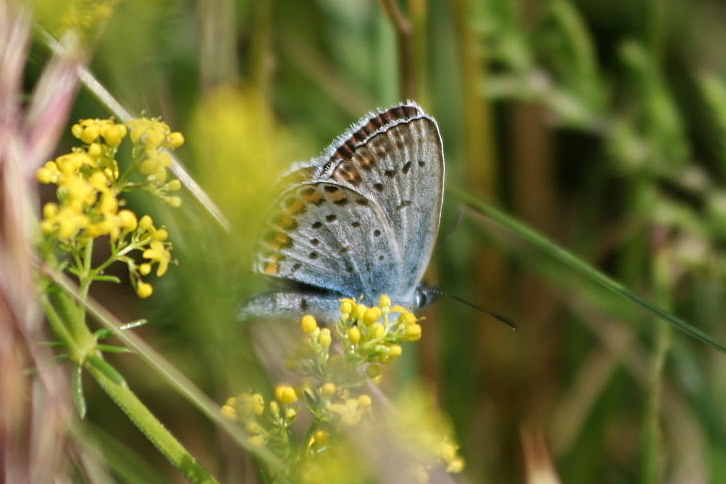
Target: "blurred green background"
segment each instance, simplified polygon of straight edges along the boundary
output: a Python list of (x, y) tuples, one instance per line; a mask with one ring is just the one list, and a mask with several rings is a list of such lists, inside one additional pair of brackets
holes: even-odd
[[(188, 196), (181, 211), (153, 212), (169, 229), (178, 265), (156, 284), (153, 298), (140, 304), (129, 289), (122, 299), (117, 287), (95, 287), (95, 295), (124, 321), (144, 315), (152, 322), (138, 332), (220, 404), (231, 394), (274, 385), (260, 365), (249, 336), (259, 329), (235, 320), (237, 303), (260, 287), (248, 270), (249, 254), (273, 179), (292, 162), (315, 156), (346, 127), (368, 111), (411, 98), (437, 119), (444, 142), (448, 185), (464, 189), (514, 215), (632, 289), (724, 342), (726, 211), (726, 6), (718, 1), (637, 0), (628, 2), (500, 0), (442, 1), (409, 0), (397, 3), (408, 29), (397, 30), (382, 4), (373, 0), (245, 1), (129, 1), (119, 2), (106, 22), (90, 24), (91, 71), (129, 110), (162, 118), (186, 137), (180, 160), (232, 221), (234, 234), (228, 235)], [(431, 387), (454, 424), (467, 465), (463, 479), (473, 482), (522, 482), (549, 459), (564, 483), (726, 482), (726, 356), (671, 329), (626, 300), (607, 293), (450, 196), (445, 196), (439, 246), (426, 278), (448, 292), (514, 319), (517, 332), (466, 306), (444, 297), (425, 311), (424, 340), (406, 349), (387, 387), (392, 391), (419, 377)], [(254, 465), (193, 408), (163, 384), (131, 354), (112, 358), (144, 401), (221, 482), (255, 482)], [(183, 481), (89, 378), (87, 427), (121, 482)], [(109, 115), (83, 90), (73, 110), (72, 119)], [(36, 17), (53, 31), (65, 5), (39, 5)], [(48, 54), (36, 44), (30, 54), (29, 82)], [(141, 200), (131, 200), (138, 210), (155, 210)], [(548, 449), (525, 444), (545, 437)], [(66, 152), (72, 142), (69, 134), (58, 153)], [(82, 13), (86, 2), (71, 2)]]

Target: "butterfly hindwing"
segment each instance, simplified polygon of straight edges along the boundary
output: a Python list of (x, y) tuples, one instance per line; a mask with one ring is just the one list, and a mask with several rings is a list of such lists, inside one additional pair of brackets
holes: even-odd
[[(386, 286), (386, 281), (399, 281), (401, 256), (394, 242), (394, 233), (380, 205), (355, 190), (331, 181), (315, 181), (296, 185), (281, 195), (261, 239), (256, 268), (259, 272), (336, 292), (343, 295), (354, 297), (373, 294), (381, 285)], [(390, 284), (388, 290), (395, 289)]]

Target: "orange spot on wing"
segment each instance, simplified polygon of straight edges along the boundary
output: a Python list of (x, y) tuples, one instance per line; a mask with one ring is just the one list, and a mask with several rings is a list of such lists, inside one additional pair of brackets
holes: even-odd
[(279, 272), (278, 265), (276, 262), (268, 262), (267, 264), (266, 262), (264, 269), (264, 273), (270, 275), (275, 275)]
[(278, 250), (284, 246), (289, 244), (291, 240), (285, 233), (281, 232), (276, 232), (271, 239), (267, 240), (267, 246), (274, 250)]
[(305, 209), (305, 204), (302, 200), (298, 199), (295, 200), (295, 201), (286, 207), (288, 212), (293, 215), (299, 214), (301, 212)]
[(334, 202), (337, 202), (346, 199), (347, 197), (344, 191), (342, 190), (338, 190), (329, 194), (329, 198)]
[(308, 202), (315, 203), (319, 203), (323, 198), (321, 194), (316, 191), (312, 191), (310, 194), (304, 195), (303, 196), (304, 200)]

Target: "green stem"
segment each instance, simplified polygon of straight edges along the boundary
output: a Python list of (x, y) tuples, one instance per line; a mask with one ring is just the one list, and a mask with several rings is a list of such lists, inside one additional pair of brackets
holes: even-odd
[(54, 308), (47, 295), (43, 294), (40, 298), (41, 304), (46, 314), (49, 323), (54, 332), (62, 341), (68, 350), (70, 354), (76, 353), (80, 352), (75, 343), (74, 339), (65, 326), (62, 319)]
[(483, 202), (474, 196), (462, 190), (452, 186), (447, 186), (448, 192), (452, 195), (468, 205), (473, 209), (497, 222), (542, 251), (567, 266), (583, 275), (603, 288), (629, 300), (639, 306), (665, 320), (677, 329), (694, 338), (726, 353), (726, 346), (709, 335), (669, 312), (632, 292), (621, 284), (554, 243), (532, 229), (492, 206)]
[[(655, 345), (650, 364), (649, 378), (647, 390), (648, 395), (644, 422), (645, 426), (645, 442), (642, 483), (647, 484), (656, 484), (662, 482), (663, 468), (662, 431), (661, 426), (664, 368), (671, 341), (671, 327), (662, 321), (656, 321), (656, 336)], [(656, 300), (660, 306), (670, 307), (672, 290), (671, 261), (667, 249), (662, 249), (657, 252), (653, 262), (653, 277)]]
[(184, 447), (147, 408), (128, 387), (113, 382), (108, 376), (91, 364), (86, 363), (84, 366), (103, 389), (126, 414), (129, 418), (167, 459), (184, 474), (187, 479), (194, 483), (217, 483), (216, 479), (210, 475)]
[[(244, 448), (271, 467), (279, 471), (283, 469), (282, 462), (266, 448), (253, 445), (238, 426), (222, 415), (217, 404), (208, 397), (174, 366), (160, 356), (144, 341), (132, 332), (121, 330), (122, 323), (102, 306), (90, 297), (83, 301), (90, 315), (122, 341), (156, 372), (162, 380), (167, 382), (173, 388), (228, 434), (237, 444)], [(38, 269), (74, 298), (80, 300), (81, 296), (76, 286), (64, 275), (46, 266), (42, 266)]]

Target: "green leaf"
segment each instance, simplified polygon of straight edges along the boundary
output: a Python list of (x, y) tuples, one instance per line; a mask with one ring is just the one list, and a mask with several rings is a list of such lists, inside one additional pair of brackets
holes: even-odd
[(65, 347), (65, 343), (61, 341), (43, 341), (39, 343), (42, 346), (50, 347), (54, 348), (61, 347)]
[(110, 330), (106, 328), (101, 328), (93, 333), (94, 338), (98, 341), (113, 336), (114, 333)]
[(114, 345), (98, 344), (97, 347), (100, 350), (105, 352), (116, 353), (132, 353), (133, 351), (125, 347), (118, 346)]
[(98, 275), (93, 277), (94, 280), (99, 281), (109, 282), (120, 283), (121, 281), (117, 276), (109, 275)]
[(449, 193), (463, 202), (476, 211), (494, 220), (537, 248), (604, 288), (630, 301), (665, 320), (677, 329), (690, 336), (726, 353), (726, 346), (709, 335), (669, 312), (657, 306), (653, 303), (639, 296), (611, 278), (527, 226), (494, 207), (483, 202), (467, 192), (454, 187), (447, 186)]
[(119, 372), (111, 365), (100, 357), (96, 355), (91, 355), (87, 357), (87, 363), (92, 366), (98, 370), (102, 373), (114, 383), (123, 387), (127, 386), (125, 380)]
[(85, 417), (87, 408), (85, 399), (83, 394), (82, 379), (82, 365), (75, 365), (73, 369), (72, 378), (71, 377), (73, 404), (81, 420)]

